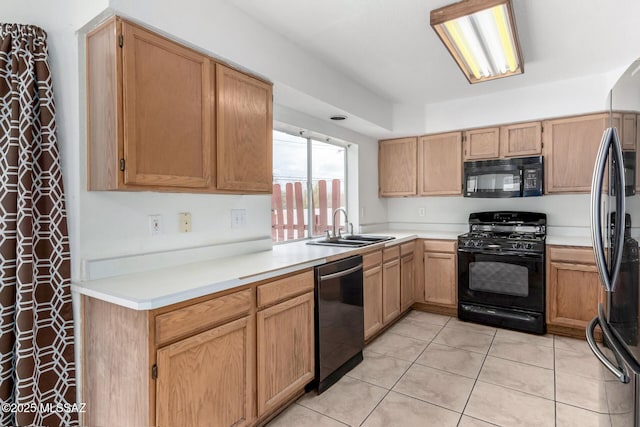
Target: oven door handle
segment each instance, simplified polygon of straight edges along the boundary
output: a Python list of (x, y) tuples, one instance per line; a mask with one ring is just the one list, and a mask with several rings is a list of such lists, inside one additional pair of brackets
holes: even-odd
[(491, 255), (500, 256), (507, 256), (525, 258), (540, 258), (542, 255), (542, 253), (523, 253), (510, 251), (504, 252), (488, 250), (473, 249), (459, 248), (458, 252), (473, 254)]

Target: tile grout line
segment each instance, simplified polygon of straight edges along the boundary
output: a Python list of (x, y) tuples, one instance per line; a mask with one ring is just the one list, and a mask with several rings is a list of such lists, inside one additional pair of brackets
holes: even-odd
[[(480, 373), (481, 373), (485, 363), (488, 356), (488, 354), (495, 339), (495, 333), (488, 348), (482, 363), (480, 369), (469, 394), (466, 401), (462, 411), (462, 415), (465, 415), (465, 411), (467, 407), (472, 394), (477, 384)], [(479, 418), (482, 421), (486, 421), (486, 420)]]
[[(297, 405), (305, 409), (309, 410), (318, 414), (324, 417), (326, 417), (346, 426), (350, 426), (349, 425), (339, 420), (328, 415), (311, 408), (305, 406), (301, 404), (296, 401), (295, 403), (294, 401), (294, 405)], [(272, 419), (270, 422), (273, 421)]]
[(557, 397), (556, 374), (556, 339), (554, 334), (553, 337), (553, 370), (554, 392), (554, 426), (557, 427), (558, 423), (557, 416)]
[[(369, 413), (359, 425), (362, 426), (373, 413), (382, 402), (389, 394), (400, 380), (404, 377), (411, 367), (415, 364), (415, 360), (417, 360), (426, 350), (433, 340), (433, 337), (432, 340), (427, 342), (427, 344), (425, 347), (416, 358), (405, 370), (387, 391), (385, 394)], [(384, 354), (384, 356), (390, 357), (394, 357), (389, 355)], [(404, 359), (395, 358), (399, 360), (403, 360)], [(440, 328), (441, 331), (444, 326)], [(397, 393), (397, 391), (393, 391)]]

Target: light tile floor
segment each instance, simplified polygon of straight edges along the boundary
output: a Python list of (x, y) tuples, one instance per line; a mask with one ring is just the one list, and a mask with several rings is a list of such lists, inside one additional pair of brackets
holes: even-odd
[(364, 349), (364, 361), (323, 394), (307, 393), (270, 423), (269, 427), (328, 426), (404, 427), (421, 426), (503, 426), (609, 427), (617, 424), (615, 416), (610, 416), (607, 395), (614, 396), (616, 384), (592, 354), (585, 341), (550, 335), (538, 336), (463, 322), (455, 318), (416, 311), (412, 311)]

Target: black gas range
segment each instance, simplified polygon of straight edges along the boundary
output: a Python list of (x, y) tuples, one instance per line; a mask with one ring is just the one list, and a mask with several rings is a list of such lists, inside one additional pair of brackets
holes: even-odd
[(545, 333), (545, 256), (546, 214), (532, 212), (502, 211), (471, 213), (469, 217), (469, 232), (459, 236), (458, 241), (458, 315), (459, 319), (535, 333)]

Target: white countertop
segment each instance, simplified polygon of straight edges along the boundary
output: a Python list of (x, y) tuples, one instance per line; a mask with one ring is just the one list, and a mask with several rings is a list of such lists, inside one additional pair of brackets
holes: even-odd
[[(270, 250), (225, 258), (221, 258), (143, 272), (80, 282), (72, 282), (72, 291), (133, 309), (138, 310), (150, 310), (221, 291), (313, 267), (340, 256), (396, 244), (415, 239), (417, 235), (409, 232), (394, 232), (374, 233), (395, 236), (394, 240), (384, 242), (362, 248), (348, 248), (325, 246), (307, 245), (305, 241), (276, 245)], [(438, 238), (444, 238), (441, 234)]]
[[(240, 286), (313, 267), (334, 259), (368, 250), (397, 244), (418, 238), (456, 240), (459, 232), (439, 232), (419, 230), (386, 230), (370, 234), (394, 236), (396, 239), (360, 248), (349, 248), (309, 245), (304, 241), (274, 245), (272, 249), (258, 252), (185, 264), (143, 272), (72, 283), (72, 291), (136, 310), (150, 310)], [(547, 236), (547, 244), (581, 246), (591, 246), (590, 238), (579, 236)]]

